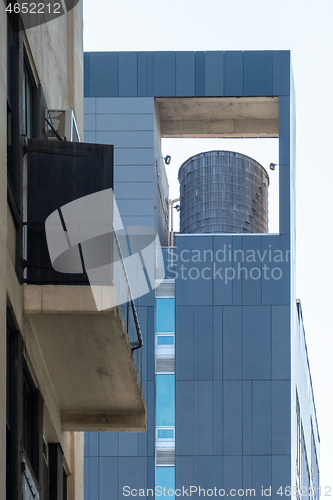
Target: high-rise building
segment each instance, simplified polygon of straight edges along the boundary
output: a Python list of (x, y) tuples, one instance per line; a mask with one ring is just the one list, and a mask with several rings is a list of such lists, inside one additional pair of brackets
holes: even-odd
[[(295, 295), (295, 97), (290, 52), (286, 51), (209, 52), (157, 52), (85, 53), (85, 139), (92, 143), (113, 144), (115, 153), (115, 173), (114, 192), (125, 227), (144, 226), (155, 228), (164, 247), (166, 274), (159, 287), (136, 300), (136, 305), (144, 339), (142, 371), (143, 388), (148, 411), (148, 433), (87, 433), (85, 452), (85, 500), (120, 499), (127, 496), (155, 497), (202, 496), (319, 497), (319, 437), (300, 304)], [(267, 209), (264, 192), (268, 184), (268, 174), (254, 161), (230, 153), (226, 173), (216, 171), (218, 151), (187, 160), (181, 168), (180, 234), (169, 235), (170, 200), (161, 144), (162, 137), (276, 137), (279, 141), (279, 230), (277, 234), (266, 233)]]

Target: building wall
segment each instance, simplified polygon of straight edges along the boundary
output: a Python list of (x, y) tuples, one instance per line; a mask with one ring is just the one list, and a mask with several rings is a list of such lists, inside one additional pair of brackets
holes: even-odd
[[(83, 72), (82, 1), (71, 12), (49, 23), (26, 30), (22, 35), (35, 82), (43, 88), (47, 107), (61, 109), (74, 108), (78, 127), (83, 138)], [(14, 222), (11, 211), (7, 203), (7, 170), (6, 166), (7, 126), (7, 17), (3, 1), (0, 6), (0, 128), (0, 211), (0, 379), (0, 498), (6, 498), (6, 474), (6, 305), (11, 309), (14, 321), (29, 345), (32, 345), (27, 338), (29, 332), (24, 330), (22, 290), (15, 271), (15, 256), (16, 238)], [(72, 436), (70, 441), (51, 423), (54, 418), (54, 407), (45, 408), (45, 432), (52, 440), (60, 442), (64, 448), (67, 462), (72, 475), (70, 481), (72, 492), (68, 498), (75, 499), (83, 498), (83, 476), (83, 435)], [(33, 352), (26, 351), (30, 371), (38, 388), (45, 374), (41, 364), (35, 365), (30, 361), (39, 355), (38, 350)], [(48, 399), (49, 394), (43, 394), (44, 401)]]
[(138, 300), (136, 306), (141, 329), (144, 335), (144, 345), (141, 349), (142, 353), (142, 387), (148, 411), (147, 420), (147, 433), (104, 433), (85, 433), (84, 466), (84, 476), (85, 480), (84, 487), (84, 500), (92, 500), (114, 498), (122, 498), (122, 490), (124, 486), (129, 485), (134, 488), (154, 488), (154, 436), (155, 414), (154, 410), (155, 402), (154, 379), (154, 312), (153, 295), (150, 294)]
[(64, 454), (68, 463), (70, 474), (67, 481), (68, 500), (84, 499), (84, 451), (83, 453), (84, 445), (84, 433), (72, 432), (66, 432), (64, 435), (64, 441), (63, 446), (64, 450)]
[(115, 145), (114, 172), (114, 190), (117, 203), (124, 226), (147, 226), (158, 230), (162, 243), (166, 242), (165, 222), (161, 214), (161, 209), (157, 186), (159, 179), (157, 175), (157, 169), (163, 169), (160, 146), (159, 118), (155, 111), (154, 98), (85, 98), (85, 141), (94, 143), (111, 144)]
[(155, 170), (156, 172), (154, 176), (154, 212), (155, 216), (154, 225), (160, 237), (161, 245), (166, 245), (168, 240), (169, 218), (169, 188), (166, 171), (166, 168), (162, 154), (161, 143), (161, 123), (159, 111), (157, 104), (155, 102), (154, 111), (154, 150)]
[[(290, 485), (290, 444), (292, 438), (290, 428), (290, 284), (290, 255), (288, 251), (288, 238), (274, 235), (236, 236), (212, 235), (178, 235), (176, 239), (178, 259), (175, 270), (176, 284), (176, 487), (195, 485), (205, 488), (255, 488), (258, 493), (263, 486), (277, 491), (279, 485)], [(273, 252), (285, 248), (287, 255), (284, 262), (271, 263), (268, 255), (251, 262), (253, 249), (260, 256), (265, 248)], [(257, 278), (265, 264), (268, 269), (266, 275), (282, 276), (280, 280)], [(225, 278), (232, 275), (230, 268), (235, 270), (234, 280)], [(231, 248), (233, 253), (231, 260), (225, 250)], [(213, 263), (211, 257), (209, 250), (213, 250)], [(215, 274), (215, 279), (206, 279)], [(186, 262), (182, 261), (182, 251)], [(196, 262), (200, 254), (201, 262)], [(179, 269), (182, 263), (185, 269)]]
[[(292, 468), (291, 472), (293, 485), (303, 477), (309, 475), (313, 485), (318, 488), (319, 484), (318, 478), (319, 474), (320, 452), (320, 440), (310, 371), (308, 359), (305, 332), (303, 322), (301, 305), (298, 301), (296, 313), (296, 329), (294, 330), (291, 344), (292, 346), (292, 372), (291, 395), (292, 415), (291, 426), (293, 435), (299, 438), (292, 441)], [(306, 457), (307, 464), (302, 463), (302, 448), (303, 448), (303, 453)], [(314, 493), (315, 498), (319, 498), (318, 490)]]
[[(6, 289), (4, 285), (6, 283), (7, 223), (7, 206), (6, 199), (7, 195), (6, 190), (7, 182), (6, 167), (6, 134), (2, 133), (0, 136), (0, 282), (3, 286), (0, 286), (0, 423), (0, 450), (6, 449), (6, 359)], [(0, 48), (0, 83), (0, 130), (6, 130), (6, 91), (7, 85), (6, 78), (7, 60), (5, 46), (6, 48), (6, 24), (5, 7), (3, 3), (0, 6)], [(3, 450), (0, 454), (0, 497), (5, 499), (5, 493), (6, 483), (5, 479), (6, 475), (6, 456)]]
[[(131, 182), (114, 190), (125, 202), (120, 211), (126, 221), (152, 224), (159, 232), (161, 218), (141, 214), (138, 195), (134, 201), (132, 192), (140, 189), (146, 174), (156, 176), (154, 163), (160, 156), (160, 119), (156, 105), (154, 118), (154, 98), (185, 97), (226, 97), (277, 96), (279, 100), (279, 173), (280, 179), (279, 234), (261, 235), (180, 235), (176, 237), (178, 262), (168, 277), (176, 279), (176, 486), (196, 485), (202, 487), (251, 488), (272, 487), (272, 496), (278, 500), (277, 490), (281, 486), (290, 486), (295, 479), (295, 427), (296, 411), (294, 389), (303, 376), (307, 389), (299, 389), (302, 410), (306, 419), (307, 453), (309, 457), (309, 419), (315, 420), (309, 389), (309, 374), (304, 368), (307, 363), (305, 348), (301, 349), (301, 362), (293, 354), (298, 348), (294, 337), (299, 330), (295, 296), (295, 176), (295, 100), (290, 53), (286, 51), (240, 52), (203, 52), (91, 53), (85, 55), (86, 137), (93, 142), (111, 141), (115, 144), (118, 186), (127, 180), (119, 176), (119, 166), (136, 165)], [(112, 492), (120, 497), (122, 485), (130, 484), (132, 488), (145, 488), (154, 486), (154, 426), (155, 421), (153, 327), (152, 321), (146, 331), (143, 326), (145, 346), (143, 353), (148, 379), (148, 421), (147, 448), (139, 446), (139, 435), (91, 435), (87, 437), (85, 500), (104, 500)], [(224, 251), (226, 256), (223, 262), (215, 260), (217, 267), (231, 267), (237, 279), (205, 278), (214, 273), (213, 263), (195, 260), (194, 266), (199, 272), (199, 278), (182, 278), (180, 266), (182, 250), (187, 259), (192, 250), (213, 252)], [(241, 262), (240, 279), (237, 278), (238, 262), (228, 258), (228, 250), (254, 253), (255, 258)], [(127, 109), (141, 106), (142, 101), (149, 103), (150, 125), (155, 137), (145, 133), (147, 112), (142, 110), (141, 118)], [(150, 295), (138, 300), (140, 319), (146, 325), (144, 308), (148, 303), (149, 317), (156, 315)], [(116, 120), (121, 113), (132, 115), (133, 136), (129, 135)], [(158, 186), (154, 183), (155, 196), (147, 196), (147, 209), (156, 200)], [(116, 127), (118, 134), (107, 132), (110, 127)], [(141, 161), (149, 150), (149, 162)], [(136, 150), (139, 161), (134, 160), (132, 154)], [(274, 261), (274, 250), (281, 256)], [(102, 116), (104, 121), (100, 132)]]
[(74, 109), (75, 115), (81, 138), (83, 141), (83, 35), (83, 11), (82, 2), (79, 3), (67, 14), (46, 24), (29, 29), (25, 32), (27, 45), (30, 51), (38, 78), (43, 88), (48, 109)]
[[(167, 222), (165, 210), (167, 206), (168, 188), (162, 156), (159, 117), (152, 97), (94, 98), (87, 97), (85, 101), (85, 142), (114, 144), (114, 187), (115, 197), (124, 226), (145, 226), (156, 229), (163, 245), (167, 243)], [(98, 498), (107, 498), (107, 495), (122, 496), (122, 487), (127, 485), (129, 480), (133, 487), (154, 488), (154, 428), (155, 424), (154, 357), (154, 292), (136, 300), (136, 306), (141, 329), (144, 336), (144, 345), (142, 349), (142, 386), (148, 410), (148, 434), (134, 433), (85, 433), (85, 500)], [(93, 70), (97, 72), (102, 70), (97, 67)]]

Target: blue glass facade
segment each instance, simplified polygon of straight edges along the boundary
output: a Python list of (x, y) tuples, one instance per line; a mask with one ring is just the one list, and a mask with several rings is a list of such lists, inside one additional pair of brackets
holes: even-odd
[(155, 420), (156, 426), (175, 426), (175, 375), (170, 375), (164, 374), (162, 375), (155, 375), (155, 395), (156, 399)]
[(158, 346), (166, 345), (173, 346), (175, 342), (174, 336), (168, 335), (161, 335), (157, 337), (157, 341), (156, 341)]
[(156, 332), (175, 332), (175, 299), (171, 298), (165, 299), (156, 299)]
[(163, 498), (168, 498), (171, 500), (175, 500), (175, 495), (171, 493), (175, 490), (175, 467), (165, 467), (161, 466), (156, 468), (155, 481), (156, 483), (157, 495)]
[[(175, 382), (174, 367), (171, 363), (175, 356), (174, 346), (175, 342), (175, 298), (166, 297), (155, 299), (155, 312), (156, 316), (155, 327), (156, 332), (155, 353), (155, 424), (156, 428), (155, 439), (155, 478), (156, 496), (162, 496), (171, 499), (175, 498), (174, 492), (175, 488), (175, 462), (174, 458), (175, 446)], [(170, 335), (159, 335), (166, 332)]]

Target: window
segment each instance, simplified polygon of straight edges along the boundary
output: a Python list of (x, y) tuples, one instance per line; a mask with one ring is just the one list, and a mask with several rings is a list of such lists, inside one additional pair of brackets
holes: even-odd
[(302, 496), (302, 498), (309, 498), (310, 478), (310, 474), (308, 464), (307, 454), (304, 435), (303, 426), (302, 427), (301, 433), (302, 437), (302, 446), (301, 467), (301, 471), (300, 484), (301, 488), (303, 487), (305, 491), (305, 496)]
[(156, 441), (174, 441), (175, 439), (175, 428), (173, 427), (156, 427)]
[[(308, 458), (301, 416), (300, 411), (300, 406), (297, 391), (296, 394), (296, 407), (297, 429), (297, 442), (296, 465), (296, 477), (297, 485), (299, 489), (304, 488), (306, 492), (309, 492), (310, 484), (310, 475), (308, 463)], [(308, 494), (304, 494), (303, 498), (308, 498)]]
[(174, 346), (175, 340), (174, 335), (157, 335), (156, 338), (156, 347), (163, 346)]
[(171, 298), (162, 298), (160, 299), (156, 299), (156, 327), (155, 331), (163, 333), (164, 332), (175, 332), (175, 299)]
[[(40, 393), (34, 384), (23, 354), (24, 346), (22, 336), (15, 326), (8, 310), (7, 315), (7, 384), (8, 396), (6, 461), (7, 459), (7, 498), (31, 498), (31, 492), (39, 491), (41, 476), (41, 444), (43, 428), (43, 401)], [(21, 467), (23, 461), (26, 467)]]
[(171, 494), (175, 489), (175, 467), (169, 467), (161, 466), (156, 468), (155, 479), (155, 483), (156, 487), (160, 487), (162, 493), (166, 487), (165, 494), (159, 495), (163, 498), (164, 496), (170, 500), (174, 500), (175, 496)]
[(318, 498), (319, 486), (319, 471), (317, 453), (315, 440), (313, 427), (313, 423), (311, 423), (311, 432), (312, 436), (311, 449), (311, 455), (312, 477), (312, 482), (313, 486), (315, 489), (315, 498)]
[(29, 138), (32, 138), (34, 135), (34, 102), (33, 87), (32, 78), (29, 73), (29, 69), (27, 56), (24, 63), (23, 84), (22, 94), (23, 100), (23, 122), (24, 135)]
[[(15, 326), (8, 310), (7, 315), (7, 408), (6, 425), (7, 429), (6, 456), (6, 498), (28, 500), (39, 498), (46, 500), (53, 498), (63, 500), (67, 499), (67, 475), (64, 469), (62, 448), (59, 443), (46, 444), (43, 438), (43, 400), (41, 394), (35, 385), (23, 355), (24, 347), (22, 336)], [(56, 497), (50, 496), (56, 493)]]
[(8, 175), (14, 188), (15, 183), (12, 160), (12, 118), (13, 96), (13, 89), (12, 76), (14, 63), (13, 50), (14, 52), (13, 43), (13, 34), (12, 17), (7, 14), (7, 167)]
[(67, 475), (64, 469), (63, 462), (63, 453), (61, 447), (59, 443), (53, 443), (49, 445), (49, 485), (50, 497), (51, 499), (56, 498), (60, 500), (65, 500), (67, 497)]
[(155, 339), (155, 400), (156, 404), (155, 419), (155, 485), (165, 492), (162, 496), (165, 496), (170, 499), (174, 498), (175, 480), (175, 370), (175, 298), (156, 298)]
[(302, 450), (301, 429), (301, 424), (300, 409), (298, 397), (297, 392), (296, 394), (296, 407), (297, 429), (297, 443), (296, 464), (296, 472), (298, 481), (300, 480), (301, 470), (301, 458)]
[(6, 360), (6, 440), (7, 444), (6, 449), (6, 498), (11, 498), (11, 485), (10, 481), (12, 460), (11, 459), (11, 448), (10, 444), (12, 440), (11, 427), (11, 403), (12, 385), (11, 381), (10, 342), (10, 331), (7, 325), (7, 340), (6, 345), (7, 351)]
[(162, 374), (175, 373), (175, 338), (174, 334), (171, 335), (157, 334), (155, 336), (155, 374)]
[(155, 375), (156, 393), (156, 415), (155, 420), (156, 426), (175, 426), (175, 375)]
[(22, 222), (24, 202), (23, 197), (23, 187), (24, 157), (23, 153), (24, 137), (35, 137), (37, 133), (37, 101), (38, 87), (33, 75), (27, 52), (24, 48), (22, 22), (19, 14), (7, 14), (7, 21), (7, 199), (16, 229), (16, 253), (15, 257), (17, 274), (20, 282), (22, 278)]
[(36, 389), (30, 376), (27, 366), (25, 366), (23, 376), (23, 446), (28, 459), (33, 468), (35, 473), (38, 474), (37, 466), (38, 464), (38, 460), (36, 460), (36, 444), (38, 447), (38, 438), (34, 424), (36, 417)]

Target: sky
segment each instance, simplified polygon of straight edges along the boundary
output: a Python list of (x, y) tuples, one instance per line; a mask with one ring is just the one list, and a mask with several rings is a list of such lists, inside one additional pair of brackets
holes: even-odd
[[(296, 190), (297, 244), (296, 251), (297, 273), (296, 292), (301, 301), (321, 440), (321, 486), (333, 486), (333, 323), (331, 318), (333, 275), (332, 255), (333, 241), (332, 233), (333, 199), (333, 156), (330, 150), (333, 138), (333, 27), (333, 0), (275, 0), (206, 0), (202, 2), (195, 0), (98, 0), (83, 0), (84, 14), (84, 47), (86, 51), (231, 50), (291, 50), (296, 91), (297, 149), (296, 172)], [(277, 162), (276, 141), (272, 140), (270, 145), (245, 144), (231, 147), (229, 141), (218, 142), (216, 138), (213, 143), (200, 143), (196, 140), (187, 140), (180, 148), (176, 141), (163, 140), (163, 153), (173, 156), (168, 172), (172, 198), (178, 198), (177, 172), (181, 163), (197, 152), (213, 149), (232, 149), (252, 156), (267, 168), (270, 162)], [(275, 230), (274, 208), (270, 210), (270, 231)], [(278, 170), (269, 173), (272, 185), (276, 187)], [(274, 194), (269, 194), (274, 206)]]

